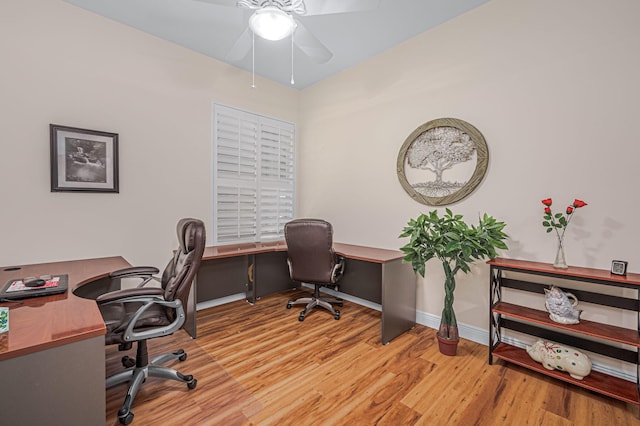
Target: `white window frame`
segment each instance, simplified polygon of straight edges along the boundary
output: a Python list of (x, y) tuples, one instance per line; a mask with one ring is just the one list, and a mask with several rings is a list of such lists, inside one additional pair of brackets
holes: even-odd
[(212, 135), (213, 245), (219, 245), (246, 242), (273, 241), (284, 238), (284, 224), (295, 217), (295, 124), (220, 104), (214, 102), (212, 117), (213, 128)]

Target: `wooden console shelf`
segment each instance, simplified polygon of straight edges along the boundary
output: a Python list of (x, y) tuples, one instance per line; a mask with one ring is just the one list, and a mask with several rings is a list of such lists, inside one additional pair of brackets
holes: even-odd
[(507, 344), (501, 343), (493, 350), (493, 356), (552, 377), (590, 390), (599, 393), (633, 404), (639, 405), (639, 393), (636, 384), (632, 382), (595, 371), (593, 371), (582, 380), (575, 379), (565, 372), (557, 370), (548, 370), (543, 367), (541, 363), (536, 362), (527, 354), (526, 350), (515, 347)]
[(553, 322), (546, 311), (542, 311), (508, 303), (502, 302), (496, 305), (493, 309), (493, 313), (499, 313), (505, 316), (511, 317), (538, 324), (550, 326), (563, 330), (578, 333), (597, 338), (630, 345), (640, 347), (640, 335), (634, 330), (586, 320), (580, 320), (580, 324), (572, 324), (566, 325)]
[[(536, 275), (553, 278), (553, 284), (563, 288), (567, 281), (583, 282), (606, 286), (630, 288), (636, 290), (635, 299), (573, 288), (569, 290), (581, 301), (639, 313), (640, 309), (640, 274), (630, 274), (624, 276), (612, 275), (609, 271), (571, 266), (567, 269), (556, 269), (550, 264), (509, 259), (496, 258), (487, 262), (490, 266), (490, 325), (489, 364), (493, 363), (493, 356), (546, 375), (631, 404), (640, 405), (640, 315), (637, 330), (581, 319), (579, 324), (560, 324), (549, 319), (548, 312), (502, 301), (502, 288), (510, 288), (543, 295), (547, 284), (510, 277), (507, 271), (516, 272), (518, 276)], [(565, 372), (547, 369), (530, 357), (525, 350), (502, 342), (502, 329), (516, 331), (581, 349), (636, 365), (636, 380), (633, 382), (595, 371), (582, 380), (575, 379)], [(634, 349), (626, 349), (619, 344), (628, 345)]]

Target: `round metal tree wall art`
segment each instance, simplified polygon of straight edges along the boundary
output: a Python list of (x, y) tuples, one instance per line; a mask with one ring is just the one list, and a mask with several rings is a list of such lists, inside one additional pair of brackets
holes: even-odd
[(483, 179), (488, 165), (488, 149), (484, 137), (474, 126), (462, 120), (451, 118), (440, 118), (426, 123), (417, 128), (405, 141), (399, 153), (397, 161), (397, 171), (400, 182), (407, 193), (418, 202), (433, 206), (447, 205), (458, 201), (469, 195)]

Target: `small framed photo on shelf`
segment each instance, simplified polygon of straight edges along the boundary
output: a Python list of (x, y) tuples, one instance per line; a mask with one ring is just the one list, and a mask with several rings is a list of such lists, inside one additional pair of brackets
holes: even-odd
[(50, 124), (51, 172), (51, 192), (119, 192), (118, 167), (118, 134), (100, 131)]
[(617, 275), (622, 275), (622, 276), (626, 275), (628, 262), (627, 261), (613, 260), (612, 262), (611, 269), (611, 273)]

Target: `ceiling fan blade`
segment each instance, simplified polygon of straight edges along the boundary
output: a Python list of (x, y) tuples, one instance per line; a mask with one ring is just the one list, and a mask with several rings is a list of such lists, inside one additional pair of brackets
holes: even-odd
[(236, 7), (237, 0), (195, 0), (205, 3), (214, 4), (224, 6), (232, 7)]
[(380, 0), (315, 0), (311, 1), (307, 0), (304, 3), (306, 10), (305, 16), (328, 14), (346, 13), (363, 11), (377, 9), (380, 3)]
[(298, 20), (296, 20), (297, 26), (293, 38), (295, 45), (299, 48), (314, 62), (319, 64), (328, 62), (333, 56), (332, 52), (321, 42)]
[(238, 38), (225, 57), (225, 59), (232, 62), (239, 61), (245, 57), (250, 50), (252, 45), (252, 34), (250, 29), (246, 28), (243, 32)]

